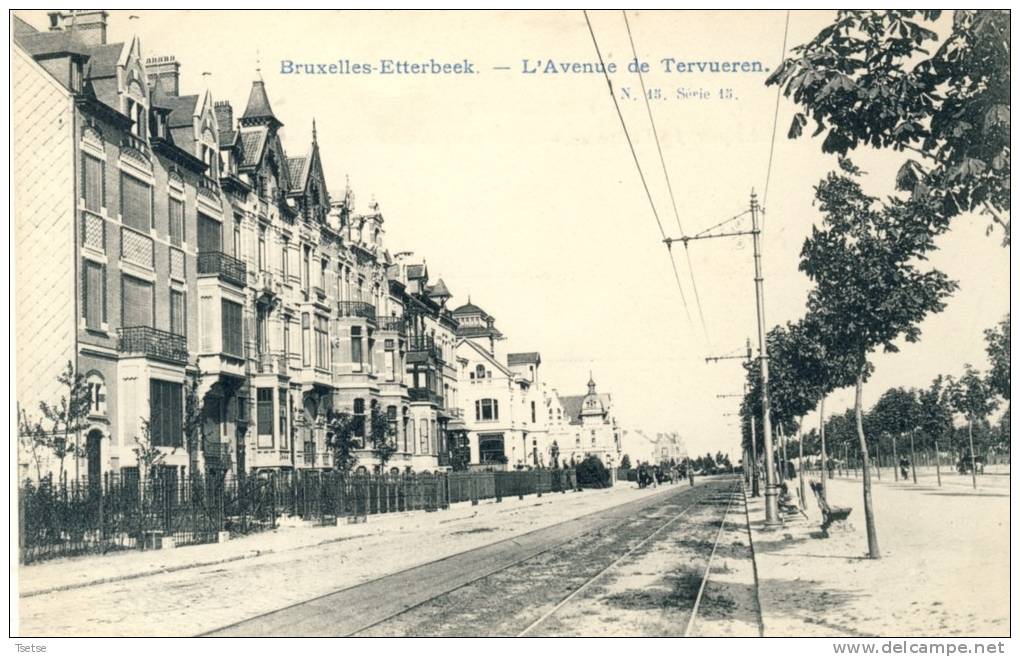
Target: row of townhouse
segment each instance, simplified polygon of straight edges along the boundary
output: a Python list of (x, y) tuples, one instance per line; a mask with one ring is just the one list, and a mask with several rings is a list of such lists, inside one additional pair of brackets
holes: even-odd
[[(561, 398), (538, 379), (539, 354), (496, 355), (502, 337), (490, 316), (471, 303), (449, 310), (450, 291), (441, 279), (431, 282), (426, 265), (409, 252), (391, 254), (385, 246), (385, 219), (374, 201), (359, 214), (349, 185), (331, 196), (313, 120), (311, 143), (297, 156), (288, 156), (264, 81), (255, 79), (242, 111), (210, 93), (182, 94), (179, 63), (171, 56), (144, 57), (138, 39), (108, 44), (106, 11), (54, 11), (44, 32), (14, 16), (12, 57), (15, 188), (17, 391), (19, 407), (30, 412), (65, 393), (56, 380), (68, 361), (87, 378), (90, 400), (89, 419), (79, 438), (85, 455), (69, 466), (77, 477), (138, 470), (138, 441), (146, 439), (166, 455), (160, 466), (181, 472), (258, 472), (333, 468), (325, 420), (333, 410), (353, 416), (355, 454), (364, 468), (375, 465), (369, 437), (373, 418), (384, 418), (396, 452), (386, 467), (420, 472), (449, 468), (454, 457), (478, 467), (543, 466), (594, 453), (619, 463), (621, 444), (607, 395), (598, 395), (590, 381), (588, 395)], [(185, 436), (187, 398), (196, 381), (202, 443), (189, 450)], [(21, 455), (21, 477), (35, 473), (27, 455)]]

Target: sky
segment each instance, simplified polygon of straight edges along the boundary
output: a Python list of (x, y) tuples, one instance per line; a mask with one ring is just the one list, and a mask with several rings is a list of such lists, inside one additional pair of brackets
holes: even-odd
[[(328, 186), (339, 197), (348, 176), (362, 210), (374, 197), (383, 212), (389, 251), (414, 251), (452, 290), (454, 307), (470, 299), (495, 317), (508, 351), (540, 351), (544, 379), (563, 394), (582, 394), (591, 369), (600, 391), (611, 393), (621, 427), (649, 432), (679, 431), (691, 453), (738, 452), (737, 399), (716, 397), (740, 393), (743, 375), (739, 360), (705, 363), (705, 356), (738, 353), (756, 332), (751, 244), (747, 238), (708, 240), (674, 247), (687, 305), (682, 300), (661, 235), (695, 234), (747, 209), (752, 188), (766, 209), (763, 237), (766, 321), (769, 326), (801, 318), (810, 281), (797, 270), (800, 247), (819, 216), (812, 204), (813, 187), (836, 163), (820, 151), (821, 138), (785, 139), (795, 107), (781, 99), (767, 197), (765, 189), (777, 95), (763, 80), (782, 57), (786, 12), (627, 12), (648, 90), (661, 90), (651, 107), (678, 210), (674, 213), (637, 75), (626, 68), (633, 56), (621, 12), (590, 12), (591, 24), (604, 59), (619, 68), (611, 77), (663, 230), (658, 228), (602, 74), (524, 73), (524, 63), (594, 63), (598, 59), (582, 12), (150, 12), (111, 12), (109, 41), (121, 41), (137, 33), (146, 56), (174, 55), (182, 65), (182, 94), (206, 90), (242, 111), (253, 79), (260, 74), (283, 129), (284, 147), (292, 157), (307, 152), (314, 118)], [(946, 310), (922, 323), (922, 340), (892, 355), (874, 355), (875, 373), (865, 389), (866, 406), (890, 386), (924, 386), (938, 373), (961, 373), (964, 362), (987, 369), (982, 332), (1009, 311), (1009, 249), (1000, 247), (1000, 235), (985, 236), (986, 219), (964, 215), (942, 239), (930, 263), (960, 283)], [(474, 75), (283, 75), (282, 60), (306, 63), (470, 60)], [(862, 152), (852, 157), (866, 172), (865, 191), (878, 196), (892, 193), (892, 178), (904, 156), (886, 152)], [(763, 71), (743, 73), (665, 71), (663, 60), (761, 62)], [(791, 12), (786, 46), (805, 43), (826, 23), (832, 12)], [(832, 394), (826, 410), (837, 414), (852, 403), (852, 389)], [(39, 28), (46, 24), (45, 12), (18, 13)], [(688, 252), (701, 304), (700, 314), (688, 270)], [(726, 227), (747, 229), (746, 218)]]

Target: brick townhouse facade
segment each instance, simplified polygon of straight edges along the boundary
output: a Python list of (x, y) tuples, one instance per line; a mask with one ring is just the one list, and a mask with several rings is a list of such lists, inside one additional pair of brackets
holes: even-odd
[[(151, 444), (166, 454), (162, 467), (188, 472), (257, 473), (332, 469), (326, 419), (331, 410), (353, 416), (355, 454), (361, 468), (380, 468), (371, 445), (372, 417), (382, 418), (395, 452), (386, 465), (387, 470), (435, 471), (449, 468), (455, 455), (477, 466), (549, 466), (553, 395), (538, 378), (538, 353), (496, 355), (502, 336), (491, 317), (470, 302), (454, 309), (446, 307), (452, 295), (443, 279), (431, 280), (426, 263), (409, 252), (391, 253), (386, 247), (384, 215), (374, 200), (359, 212), (349, 183), (331, 192), (313, 118), (311, 142), (288, 152), (266, 83), (256, 75), (242, 109), (206, 90), (190, 94), (180, 88), (180, 64), (171, 53), (144, 57), (138, 38), (108, 44), (106, 11), (53, 11), (46, 32), (13, 17), (12, 65), (15, 185), (17, 396), (19, 408), (34, 414), (40, 402), (60, 399), (57, 376), (69, 360), (86, 377), (91, 403), (87, 426), (79, 438), (85, 456), (66, 465), (74, 477), (138, 471), (137, 442), (148, 428)], [(202, 440), (191, 450), (184, 436), (186, 393), (194, 382), (200, 403)], [(32, 475), (27, 456), (21, 454), (19, 477)]]

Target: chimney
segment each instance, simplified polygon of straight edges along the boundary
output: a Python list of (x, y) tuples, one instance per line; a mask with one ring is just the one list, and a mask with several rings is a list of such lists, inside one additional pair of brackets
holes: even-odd
[(214, 111), (217, 122), (217, 127), (221, 132), (234, 130), (234, 118), (232, 104), (228, 101), (214, 101)]
[(145, 66), (147, 74), (149, 87), (166, 96), (179, 96), (180, 65), (172, 54), (167, 56), (160, 56), (150, 57), (145, 60)]
[(66, 10), (49, 13), (50, 31), (74, 31), (86, 45), (91, 46), (105, 45), (107, 41), (107, 23), (108, 13), (103, 10)]

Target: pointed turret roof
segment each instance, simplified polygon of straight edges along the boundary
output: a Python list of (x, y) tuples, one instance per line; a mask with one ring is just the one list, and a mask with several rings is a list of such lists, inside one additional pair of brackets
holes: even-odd
[(268, 124), (277, 128), (284, 126), (273, 113), (265, 88), (264, 80), (258, 79), (253, 82), (246, 108), (240, 120), (242, 125), (249, 125)]
[(444, 281), (440, 277), (435, 284), (430, 287), (428, 296), (435, 298), (449, 298), (452, 296)]

